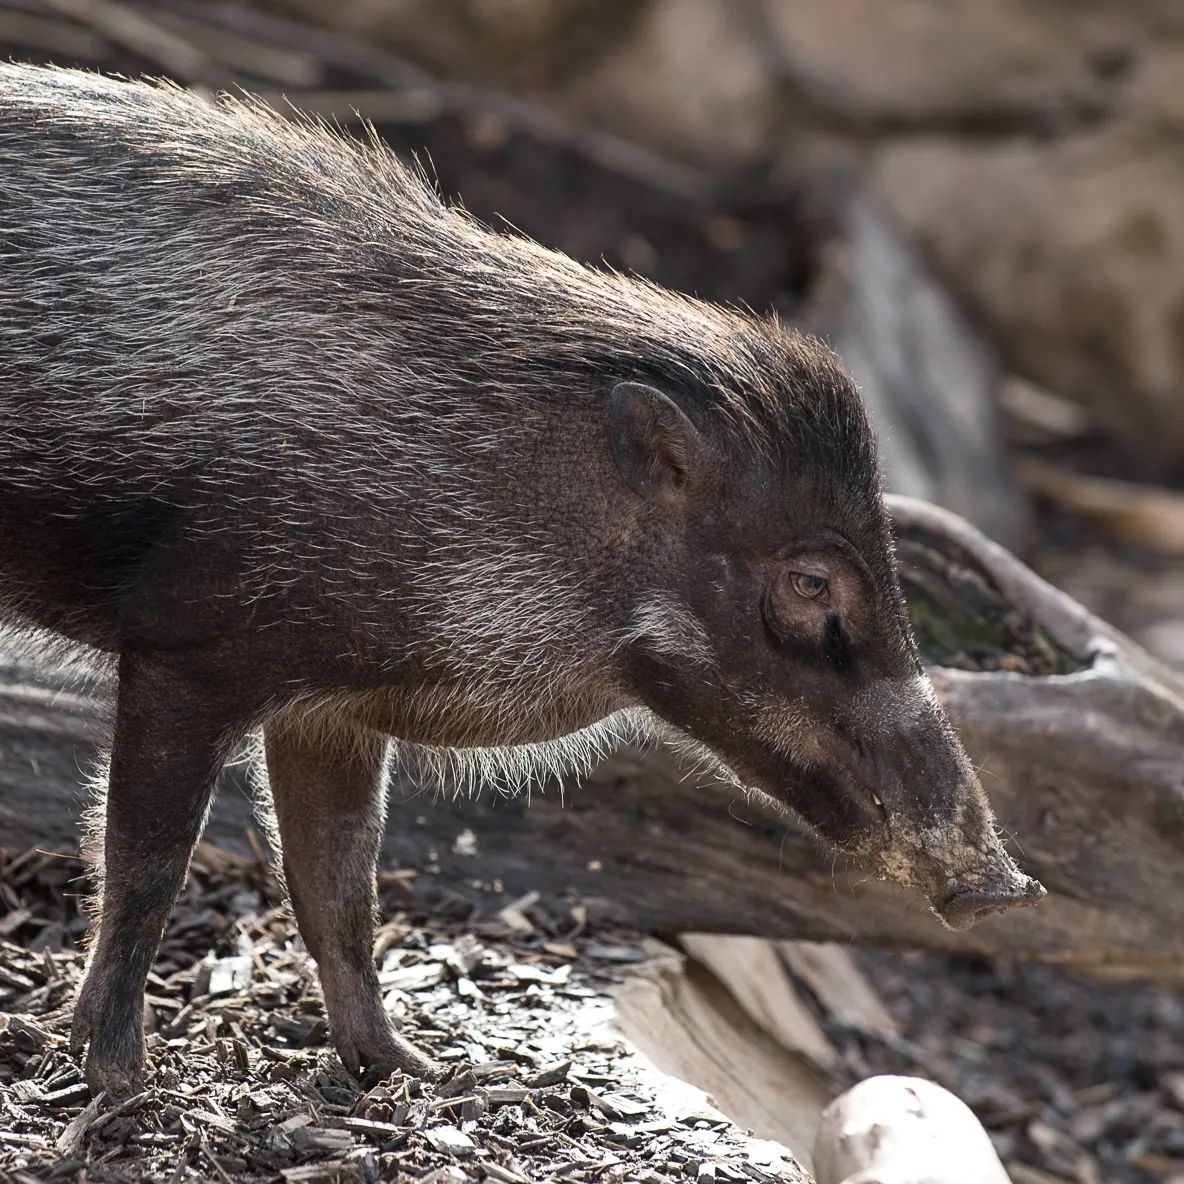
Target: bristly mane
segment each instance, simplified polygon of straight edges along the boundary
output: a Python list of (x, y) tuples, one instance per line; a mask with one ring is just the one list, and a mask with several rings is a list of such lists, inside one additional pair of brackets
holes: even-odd
[[(362, 142), (313, 119), (284, 117), (255, 100), (222, 96), (214, 103), (170, 84), (131, 83), (73, 71), (0, 67), (0, 138), (32, 116), (56, 134), (33, 154), (43, 220), (80, 215), (57, 203), (51, 167), (92, 172), (85, 186), (115, 205), (152, 192), (155, 216), (145, 227), (153, 242), (135, 243), (141, 272), (154, 255), (164, 258), (187, 232), (182, 220), (166, 208), (171, 195), (216, 206), (234, 202), (233, 237), (201, 246), (203, 264), (226, 266), (225, 276), (206, 274), (207, 281), (254, 307), (244, 267), (266, 260), (272, 310), (294, 293), (306, 315), (332, 310), (339, 322), (352, 314), (361, 332), (367, 319), (408, 305), (424, 315), (403, 320), (406, 359), (447, 353), (452, 390), (460, 380), (520, 401), (524, 382), (543, 373), (603, 375), (607, 368), (626, 378), (664, 382), (701, 401), (764, 447), (787, 444), (822, 422), (840, 467), (865, 473), (875, 448), (862, 410), (834, 357), (772, 316), (743, 315), (659, 288), (641, 279), (587, 267), (516, 234), (492, 233), (461, 209), (444, 206), (421, 170), (402, 164), (373, 132)], [(440, 377), (427, 368), (402, 375), (425, 401)], [(67, 137), (73, 128), (89, 145), (85, 157), (70, 155)], [(309, 293), (310, 268), (322, 285), (318, 301)]]

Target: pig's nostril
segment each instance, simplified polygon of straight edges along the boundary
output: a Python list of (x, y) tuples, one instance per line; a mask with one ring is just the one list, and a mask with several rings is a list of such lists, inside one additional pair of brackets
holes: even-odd
[(986, 887), (980, 890), (956, 892), (934, 910), (949, 928), (957, 930), (969, 929), (990, 915), (1012, 908), (1035, 904), (1048, 894), (1039, 882), (1025, 877), (1021, 883)]

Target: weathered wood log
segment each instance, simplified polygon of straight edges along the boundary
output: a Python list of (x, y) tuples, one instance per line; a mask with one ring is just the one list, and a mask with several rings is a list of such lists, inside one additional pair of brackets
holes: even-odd
[[(417, 873), (418, 891), (450, 893), (488, 909), (530, 890), (550, 901), (580, 901), (591, 914), (654, 933), (717, 932), (979, 952), (1122, 968), (1122, 972), (1166, 974), (1184, 961), (1184, 681), (958, 518), (927, 504), (894, 498), (902, 577), (938, 692), (953, 716), (1022, 864), (1046, 884), (1051, 896), (1037, 908), (991, 920), (963, 934), (944, 930), (917, 895), (872, 880), (819, 849), (785, 821), (718, 785), (689, 781), (665, 753), (621, 752), (562, 798), (557, 791), (509, 800), (490, 792), (473, 801), (428, 796), (404, 771), (395, 775), (386, 857)], [(0, 844), (65, 843), (74, 838), (81, 784), (103, 730), (99, 715), (79, 700), (22, 683), (0, 689)], [(241, 847), (252, 819), (240, 769), (230, 775), (209, 827), (214, 840)]]
[[(773, 1140), (789, 1149), (807, 1171), (822, 1112), (841, 1086), (793, 1046), (770, 1036), (767, 1026), (731, 993), (729, 986), (704, 969), (701, 964), (655, 942), (648, 942), (648, 958), (614, 988), (614, 1023), (634, 1047), (653, 1062), (663, 1073), (704, 1090), (715, 1107), (759, 1138)], [(755, 969), (749, 963), (738, 968), (741, 977)]]
[(886, 1075), (867, 1079), (838, 1097), (823, 1112), (812, 1156), (817, 1184), (1009, 1184), (1009, 1179), (984, 1128), (966, 1104), (938, 1084), (919, 1078)]
[(731, 935), (683, 934), (680, 943), (683, 949), (696, 963), (710, 971), (752, 1021), (783, 1048), (798, 1055), (805, 1062), (830, 1073), (838, 1067), (838, 1054), (786, 973), (775, 943), (759, 938)]

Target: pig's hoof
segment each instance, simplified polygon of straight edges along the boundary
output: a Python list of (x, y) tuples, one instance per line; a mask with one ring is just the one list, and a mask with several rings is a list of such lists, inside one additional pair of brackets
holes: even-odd
[(397, 1070), (422, 1080), (437, 1081), (443, 1076), (444, 1068), (411, 1043), (393, 1033), (387, 1033), (384, 1038), (368, 1041), (339, 1040), (336, 1045), (338, 1053), (347, 1070), (362, 1081), (382, 1080)]
[(93, 1097), (105, 1093), (114, 1098), (126, 1098), (139, 1092), (143, 1089), (142, 1049), (139, 1041), (126, 1041), (113, 1050), (103, 1048), (110, 1039), (110, 1033), (91, 1024), (84, 1008), (80, 1006), (75, 1013), (70, 1036), (70, 1048), (73, 1055), (80, 1058), (88, 1041), (90, 1046), (85, 1059), (84, 1075)]
[(128, 1098), (142, 1091), (144, 1087), (144, 1079), (141, 1067), (103, 1061), (92, 1053), (86, 1057), (85, 1078), (93, 1097), (103, 1093), (116, 1100)]

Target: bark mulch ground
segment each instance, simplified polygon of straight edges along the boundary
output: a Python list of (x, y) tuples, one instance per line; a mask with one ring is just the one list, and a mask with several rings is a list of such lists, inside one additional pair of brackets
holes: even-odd
[[(402, 1078), (358, 1082), (345, 1071), (329, 1045), (316, 978), (266, 864), (202, 845), (166, 936), (148, 988), (147, 1039), (152, 1066), (144, 1093), (128, 1100), (90, 1099), (66, 1042), (73, 994), (82, 970), (81, 860), (37, 851), (4, 854), (0, 874), (0, 1085), (0, 1180), (428, 1181), (432, 1184), (524, 1184), (528, 1181), (796, 1184), (806, 1178), (764, 1143), (747, 1139), (708, 1104), (671, 1106), (661, 1079), (611, 1034), (608, 989), (644, 955), (638, 935), (585, 929), (578, 906), (563, 920), (545, 914), (528, 898), (488, 918), (428, 911), (410, 895), (408, 872), (382, 875), (383, 917), (377, 948), (388, 1009), (402, 1030), (451, 1067), (440, 1086)], [(844, 1057), (849, 1082), (877, 1072), (911, 1072), (936, 1080), (967, 1101), (987, 1127), (1016, 1184), (1135, 1184), (1184, 1179), (1184, 997), (1152, 985), (1108, 987), (1051, 966), (865, 950), (856, 957), (902, 1026), (902, 1040), (888, 1045), (821, 1020)]]
[(396, 1024), (450, 1067), (449, 1077), (435, 1086), (398, 1075), (380, 1081), (352, 1079), (330, 1047), (315, 975), (267, 867), (202, 844), (148, 983), (146, 1026), (151, 1069), (143, 1092), (129, 1099), (90, 1098), (67, 1040), (73, 995), (84, 963), (78, 944), (87, 924), (76, 908), (84, 865), (75, 857), (37, 852), (5, 855), (0, 873), (0, 1068), (0, 1176), (9, 1180), (367, 1182), (416, 1179), (438, 1184), (526, 1184), (527, 1180), (650, 1184), (690, 1178), (705, 1184), (798, 1184), (806, 1178), (770, 1144), (748, 1139), (707, 1103), (671, 1104), (660, 1076), (612, 1036), (607, 989), (625, 966), (643, 958), (635, 935), (585, 933), (577, 917), (563, 934), (526, 899), (481, 922), (409, 910), (406, 878), (396, 872), (382, 877), (384, 923), (376, 941), (386, 1005)]
[(986, 1126), (1015, 1184), (1150, 1184), (1151, 1180), (1184, 1184), (1184, 996), (1155, 985), (1104, 986), (1054, 966), (996, 960), (864, 950), (856, 958), (899, 1022), (904, 1039), (893, 1047), (829, 1026), (830, 1037), (844, 1050), (849, 1069), (855, 1078), (882, 1072), (909, 1073), (936, 1080), (967, 1102)]

